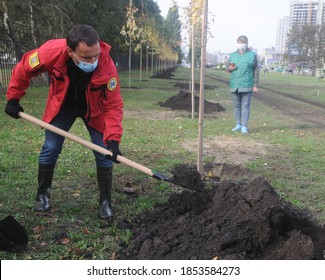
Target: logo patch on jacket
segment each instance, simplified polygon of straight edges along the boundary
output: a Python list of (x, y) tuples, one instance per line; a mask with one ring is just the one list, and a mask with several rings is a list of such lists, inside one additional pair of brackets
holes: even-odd
[(107, 85), (108, 90), (112, 91), (116, 89), (117, 85), (117, 78), (114, 77), (110, 79)]
[(38, 52), (36, 52), (32, 54), (29, 58), (29, 64), (31, 68), (34, 68), (40, 64), (39, 58), (38, 56)]

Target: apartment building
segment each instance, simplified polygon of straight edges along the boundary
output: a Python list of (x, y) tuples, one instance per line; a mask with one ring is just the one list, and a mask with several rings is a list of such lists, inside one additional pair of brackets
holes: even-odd
[(284, 54), (286, 51), (286, 47), (287, 35), (290, 30), (291, 26), (296, 26), (308, 24), (325, 24), (325, 1), (319, 0), (310, 1), (306, 0), (304, 1), (298, 0), (300, 1), (294, 0), (296, 1), (290, 1), (290, 15), (282, 18), (278, 20), (276, 40), (276, 52), (279, 54)]
[(291, 1), (290, 4), (290, 26), (296, 26), (308, 24), (316, 25), (317, 24), (321, 24), (325, 23), (325, 5), (324, 1), (320, 0), (314, 1), (316, 0), (312, 1)]
[(284, 54), (286, 50), (286, 47), (287, 35), (289, 31), (290, 23), (290, 18), (291, 17), (287, 16), (280, 19), (278, 19), (277, 26), (276, 45), (276, 53), (280, 54)]

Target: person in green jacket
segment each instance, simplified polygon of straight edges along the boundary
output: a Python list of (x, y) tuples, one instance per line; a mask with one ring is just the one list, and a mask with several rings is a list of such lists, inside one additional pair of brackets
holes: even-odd
[(244, 134), (248, 133), (247, 125), (250, 115), (250, 108), (251, 98), (254, 92), (258, 91), (257, 87), (259, 79), (259, 69), (258, 65), (257, 54), (248, 48), (248, 39), (245, 35), (240, 35), (237, 40), (238, 45), (238, 49), (234, 52), (230, 54), (229, 59), (229, 67), (228, 72), (232, 73), (231, 74), (230, 81), (230, 90), (233, 99), (234, 113), (236, 125), (231, 131), (240, 131)]

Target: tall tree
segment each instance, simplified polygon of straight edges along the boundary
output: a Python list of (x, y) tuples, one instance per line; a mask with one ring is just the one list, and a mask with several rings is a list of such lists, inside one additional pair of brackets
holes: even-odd
[(203, 12), (202, 27), (201, 51), (201, 57), (200, 80), (200, 93), (199, 116), (199, 122), (198, 145), (198, 155), (197, 168), (198, 172), (203, 173), (203, 148), (204, 126), (204, 100), (205, 70), (206, 48), (207, 37), (208, 15), (208, 0), (203, 0), (202, 7)]
[(287, 46), (287, 51), (286, 58), (293, 62), (302, 62), (316, 67), (320, 67), (324, 64), (325, 33), (325, 25), (305, 25), (301, 26), (296, 26), (292, 28), (288, 35)]
[[(10, 40), (15, 46), (17, 59), (19, 60), (23, 53), (38, 46), (47, 40), (54, 38), (65, 37), (69, 29), (76, 24), (88, 24), (94, 27), (100, 35), (101, 39), (109, 43), (112, 47), (111, 54), (115, 60), (123, 61), (123, 56), (127, 56), (128, 47), (120, 33), (122, 26), (126, 24), (127, 18), (126, 8), (127, 8), (130, 0), (94, 0), (90, 1), (80, 0), (30, 0), (26, 1), (18, 0), (0, 0), (0, 34), (1, 38)], [(164, 19), (160, 14), (159, 5), (153, 0), (138, 0), (134, 0), (134, 7), (139, 8), (141, 1), (144, 3), (143, 8), (143, 14), (154, 18), (157, 26), (163, 26)], [(135, 17), (139, 16), (135, 13)]]
[(151, 54), (151, 75), (153, 75), (153, 68), (154, 54), (157, 46), (158, 46), (157, 42), (159, 42), (159, 35), (157, 27), (156, 19), (152, 16), (149, 16), (151, 15), (145, 17), (144, 21), (143, 32), (143, 36), (142, 38), (146, 45), (146, 66), (147, 78), (149, 74), (148, 72), (149, 62), (149, 51)]
[(199, 47), (201, 46), (201, 39), (202, 29), (201, 25), (203, 17), (202, 18), (203, 10), (203, 0), (196, 1), (198, 0), (191, 0), (188, 7), (186, 9), (187, 20), (187, 24), (189, 31), (191, 40), (190, 45), (190, 50), (189, 55), (191, 63), (191, 79), (190, 77), (191, 84), (190, 89), (191, 87), (192, 105), (192, 119), (194, 119), (195, 113), (195, 75), (196, 61), (199, 62), (201, 56), (201, 52)]
[(129, 88), (131, 88), (131, 80), (132, 60), (132, 44), (134, 41), (135, 45), (135, 50), (136, 50), (140, 47), (137, 43), (139, 39), (140, 34), (140, 30), (137, 24), (135, 17), (135, 15), (138, 10), (137, 8), (133, 6), (133, 2), (134, 1), (130, 0), (129, 5), (127, 9), (127, 20), (121, 31), (121, 34), (127, 38), (126, 44), (128, 45), (129, 49)]
[(180, 64), (181, 63), (183, 58), (183, 54), (181, 48), (182, 38), (181, 33), (182, 29), (182, 25), (180, 20), (179, 11), (177, 4), (174, 1), (173, 6), (169, 8), (167, 16), (165, 22), (164, 26), (164, 30), (165, 40), (170, 43), (170, 47), (178, 54), (178, 61), (176, 61)]
[[(94, 0), (90, 1), (76, 0), (31, 0), (27, 1), (15, 0), (0, 0), (0, 15), (3, 20), (5, 12), (4, 7), (7, 7), (6, 12), (7, 17), (5, 22), (4, 20), (0, 21), (0, 35), (4, 37), (10, 37), (11, 40), (17, 40), (21, 46), (21, 51), (24, 52), (39, 45), (49, 39), (54, 38), (65, 37), (69, 29), (76, 24), (88, 24), (93, 26), (99, 33), (102, 39), (114, 46), (113, 50), (116, 53), (123, 49), (122, 39), (119, 33), (125, 20), (125, 15), (123, 11), (128, 0)], [(11, 34), (7, 27), (9, 22), (11, 29)], [(110, 24), (106, 23), (110, 20)]]

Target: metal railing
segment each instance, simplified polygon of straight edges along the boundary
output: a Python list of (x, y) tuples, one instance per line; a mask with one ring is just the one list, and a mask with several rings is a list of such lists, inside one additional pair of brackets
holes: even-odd
[(16, 64), (17, 62), (16, 56), (15, 53), (14, 48), (11, 42), (2, 39), (0, 42), (0, 94), (4, 94), (5, 93), (8, 86), (11, 75), (12, 70)]

